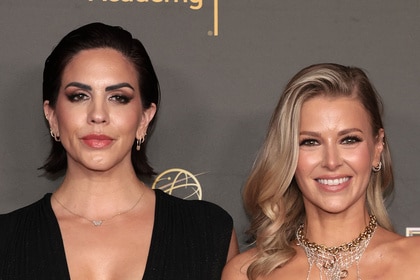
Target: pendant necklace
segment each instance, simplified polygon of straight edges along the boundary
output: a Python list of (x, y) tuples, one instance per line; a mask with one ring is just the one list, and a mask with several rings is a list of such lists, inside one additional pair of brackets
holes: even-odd
[(129, 212), (135, 208), (141, 200), (143, 197), (145, 192), (144, 190), (138, 199), (130, 208), (126, 210), (115, 214), (109, 218), (105, 219), (90, 219), (74, 212), (65, 206), (53, 195), (52, 196), (58, 204), (71, 214), (79, 217), (88, 221), (94, 225), (96, 227), (97, 227), (101, 226), (104, 222), (109, 221), (116, 217), (117, 216), (128, 213)]
[(354, 263), (356, 263), (357, 269), (357, 279), (360, 280), (359, 262), (373, 235), (377, 226), (376, 216), (370, 214), (370, 220), (368, 225), (362, 233), (356, 238), (350, 242), (336, 247), (328, 247), (311, 242), (309, 242), (304, 233), (304, 224), (300, 225), (296, 233), (298, 245), (304, 249), (308, 259), (309, 268), (306, 280), (309, 280), (311, 270), (314, 264), (320, 270), (320, 279), (322, 280), (324, 275), (326, 276), (326, 280), (338, 280), (346, 278), (349, 274), (348, 269)]

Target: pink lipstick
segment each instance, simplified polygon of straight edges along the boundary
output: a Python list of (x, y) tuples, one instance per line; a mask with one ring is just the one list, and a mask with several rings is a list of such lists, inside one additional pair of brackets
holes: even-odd
[(99, 134), (92, 134), (82, 137), (82, 141), (88, 146), (92, 148), (103, 148), (108, 146), (112, 143), (113, 139), (110, 137), (105, 135)]

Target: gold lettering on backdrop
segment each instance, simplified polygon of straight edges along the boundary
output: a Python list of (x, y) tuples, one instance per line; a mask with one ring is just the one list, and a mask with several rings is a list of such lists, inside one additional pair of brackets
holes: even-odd
[[(198, 10), (202, 9), (204, 0), (88, 0), (88, 2), (117, 3), (155, 3), (166, 4), (177, 3), (189, 5), (189, 9), (197, 11)], [(217, 36), (219, 35), (218, 16), (218, 1), (220, 0), (213, 0), (214, 2), (214, 9), (213, 26), (213, 30), (209, 30), (208, 33), (209, 36)]]
[(192, 4), (188, 7), (193, 10), (197, 10), (201, 9), (203, 4), (203, 0), (87, 0), (90, 2), (109, 2), (116, 3), (114, 2), (129, 3), (135, 2), (140, 3), (168, 3), (175, 3)]
[(194, 10), (198, 10), (202, 8), (202, 0), (190, 0), (191, 3), (196, 4), (196, 6), (192, 6), (191, 4), (190, 8)]
[(218, 0), (214, 0), (214, 28), (213, 32), (214, 34), (212, 35), (217, 36), (218, 36)]

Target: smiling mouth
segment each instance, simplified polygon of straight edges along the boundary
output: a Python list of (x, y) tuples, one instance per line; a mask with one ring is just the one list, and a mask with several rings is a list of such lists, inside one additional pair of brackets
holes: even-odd
[(344, 183), (350, 180), (350, 177), (342, 177), (344, 178), (330, 179), (316, 179), (317, 182), (324, 185), (333, 186), (339, 185)]

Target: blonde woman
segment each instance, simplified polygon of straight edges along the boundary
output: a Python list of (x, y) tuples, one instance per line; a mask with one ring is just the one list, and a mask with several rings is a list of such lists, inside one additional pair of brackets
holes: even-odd
[(330, 280), (347, 279), (420, 279), (420, 237), (405, 238), (395, 233), (386, 210), (385, 202), (393, 190), (393, 176), (390, 153), (381, 117), (382, 105), (380, 98), (362, 69), (334, 64), (318, 64), (307, 67), (296, 74), (287, 85), (273, 114), (266, 138), (245, 187), (243, 195), (245, 206), (251, 218), (250, 232), (255, 239), (255, 246), (232, 259), (224, 269), (222, 280), (235, 279), (326, 279)]

